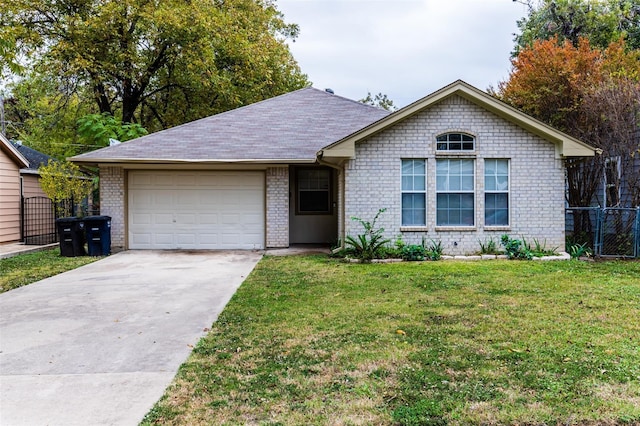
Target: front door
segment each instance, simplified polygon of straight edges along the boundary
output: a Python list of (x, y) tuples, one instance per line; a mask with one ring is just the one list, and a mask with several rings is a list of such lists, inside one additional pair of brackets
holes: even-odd
[(337, 172), (329, 167), (318, 166), (300, 167), (291, 167), (290, 174), (290, 244), (328, 244), (336, 242), (338, 236), (337, 194)]

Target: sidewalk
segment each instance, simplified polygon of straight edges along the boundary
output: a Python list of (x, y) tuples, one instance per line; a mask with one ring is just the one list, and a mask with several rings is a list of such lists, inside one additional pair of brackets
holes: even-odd
[(44, 245), (26, 245), (20, 242), (14, 242), (10, 243), (6, 243), (0, 244), (0, 259), (12, 257), (21, 254), (32, 252), (40, 251), (56, 247), (60, 243), (56, 243)]

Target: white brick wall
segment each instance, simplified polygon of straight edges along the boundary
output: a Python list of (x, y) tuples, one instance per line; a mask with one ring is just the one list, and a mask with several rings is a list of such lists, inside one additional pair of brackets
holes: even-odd
[(267, 248), (289, 247), (289, 169), (286, 165), (285, 167), (275, 167), (267, 168), (266, 173), (266, 244)]
[[(379, 221), (389, 239), (395, 240), (400, 234), (406, 243), (420, 243), (422, 239), (441, 241), (446, 254), (470, 254), (480, 250), (478, 240), (485, 241), (492, 237), (497, 243), (502, 234), (543, 242), (550, 248), (564, 249), (564, 174), (561, 161), (555, 158), (555, 146), (550, 143), (460, 97), (455, 96), (444, 100), (357, 145), (356, 158), (345, 165), (345, 230), (347, 235), (355, 235), (361, 232), (361, 226), (348, 218), (356, 216), (370, 221), (380, 208), (388, 208)], [(436, 158), (435, 137), (445, 132), (464, 132), (476, 136), (475, 166), (476, 180), (475, 205), (475, 226), (473, 230), (436, 229), (435, 213), (436, 205), (435, 176)], [(401, 159), (422, 158), (427, 159), (427, 226), (419, 231), (401, 232)], [(484, 158), (510, 158), (510, 227), (506, 229), (486, 229), (484, 225)]]
[(100, 167), (100, 214), (112, 217), (111, 226), (111, 246), (113, 252), (123, 250), (125, 245), (124, 221), (125, 215), (125, 173), (123, 168), (119, 167)]

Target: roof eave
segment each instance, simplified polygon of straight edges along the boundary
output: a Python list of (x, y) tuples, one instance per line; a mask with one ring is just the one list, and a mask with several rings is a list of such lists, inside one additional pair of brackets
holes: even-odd
[(456, 93), (466, 99), (482, 106), (487, 110), (555, 144), (556, 146), (556, 153), (558, 157), (587, 157), (594, 156), (599, 150), (536, 119), (499, 100), (472, 87), (466, 87), (473, 92), (462, 90)]
[(35, 175), (39, 176), (40, 174), (38, 170), (36, 170), (28, 168), (24, 168), (20, 169), (20, 174), (27, 175)]
[(30, 164), (26, 158), (14, 147), (12, 143), (1, 134), (0, 135), (0, 145), (6, 149), (4, 149), (8, 156), (21, 168), (28, 168)]
[(125, 158), (102, 158), (80, 157), (69, 157), (69, 161), (86, 165), (92, 165), (96, 166), (100, 164), (163, 164), (172, 165), (181, 164), (218, 165), (241, 164), (311, 164), (316, 162), (316, 158), (302, 159), (168, 159), (146, 158), (139, 159)]

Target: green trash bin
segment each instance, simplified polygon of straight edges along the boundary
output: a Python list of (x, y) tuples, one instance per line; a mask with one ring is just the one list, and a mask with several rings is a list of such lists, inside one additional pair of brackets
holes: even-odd
[(58, 218), (56, 222), (59, 239), (60, 250), (61, 256), (70, 257), (82, 256), (86, 255), (84, 247), (84, 224), (81, 218), (74, 217)]
[(88, 254), (91, 256), (104, 256), (110, 254), (111, 238), (111, 216), (90, 216), (84, 218), (84, 222), (86, 235)]

